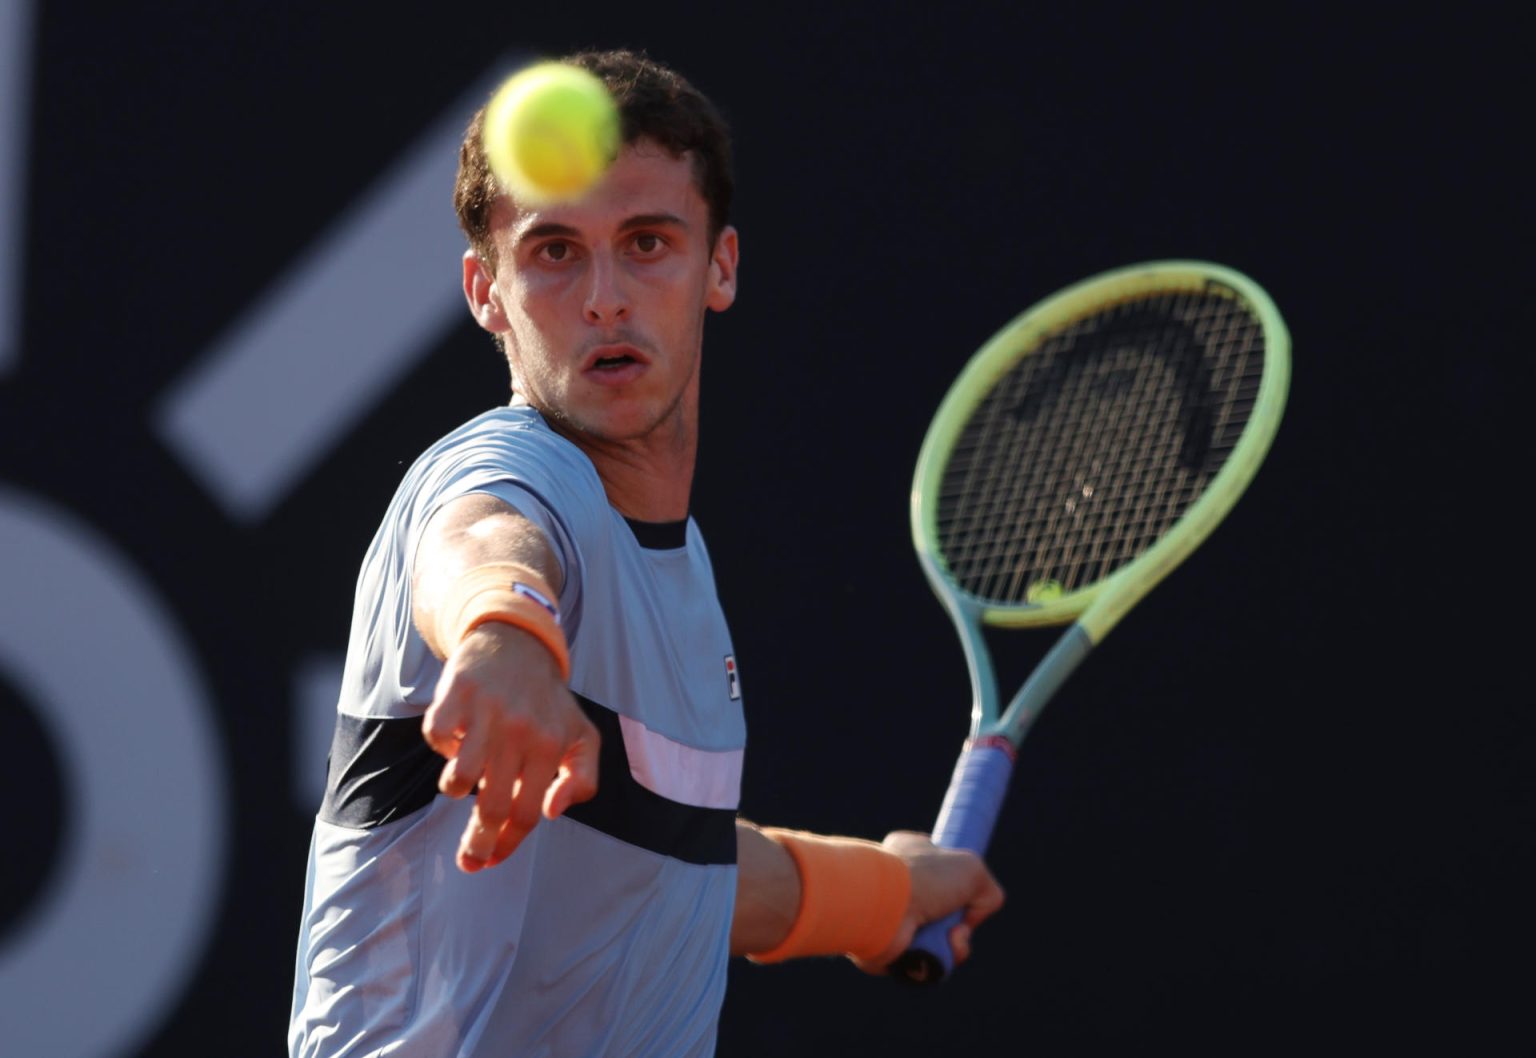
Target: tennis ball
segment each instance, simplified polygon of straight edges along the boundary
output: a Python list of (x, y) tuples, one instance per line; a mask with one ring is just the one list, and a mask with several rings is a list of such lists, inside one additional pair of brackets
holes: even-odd
[(1063, 585), (1055, 579), (1043, 579), (1032, 583), (1026, 588), (1025, 601), (1033, 605), (1043, 605), (1054, 602), (1060, 599), (1064, 593)]
[(492, 97), (485, 115), (483, 141), (488, 161), (499, 184), (521, 202), (543, 204), (577, 198), (596, 183), (616, 157), (620, 146), (620, 122), (617, 107), (602, 81), (589, 71), (565, 63), (546, 61), (526, 67), (506, 80)]

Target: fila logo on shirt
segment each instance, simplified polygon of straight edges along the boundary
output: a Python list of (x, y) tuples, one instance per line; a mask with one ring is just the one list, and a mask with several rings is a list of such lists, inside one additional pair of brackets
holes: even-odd
[(738, 701), (741, 697), (741, 690), (738, 670), (734, 655), (725, 655), (724, 662), (728, 685), (729, 699)]

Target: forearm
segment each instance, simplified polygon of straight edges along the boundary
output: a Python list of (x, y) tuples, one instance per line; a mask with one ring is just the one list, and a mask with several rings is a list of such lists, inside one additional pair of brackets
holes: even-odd
[(967, 851), (935, 847), (926, 835), (894, 830), (880, 844), (860, 839), (765, 828), (738, 819), (738, 896), (731, 937), (731, 954), (748, 956), (758, 963), (802, 956), (846, 954), (865, 972), (880, 973), (909, 946), (917, 927), (960, 910), (964, 918), (948, 933), (957, 964), (968, 959), (972, 930), (1001, 906), (1005, 896), (979, 856)]
[(413, 566), (413, 616), (418, 632), (444, 664), (431, 701), (422, 718), (422, 736), (447, 761), (439, 777), (439, 791), (451, 797), (475, 797), (458, 856), (459, 868), (472, 872), (505, 860), (543, 816), (555, 818), (571, 804), (591, 797), (596, 790), (599, 735), (569, 691), (569, 649), (559, 618), (558, 595), (561, 582), (558, 562), (540, 530), (507, 504), (486, 495), (469, 495), (450, 502), (431, 519), (417, 548)]
[(738, 876), (736, 904), (731, 933), (731, 954), (740, 955), (771, 950), (779, 945), (788, 934), (796, 919), (801, 899), (800, 878), (793, 859), (785, 848), (763, 833), (758, 826), (739, 818), (736, 825), (738, 849)]
[(430, 523), (417, 550), (413, 570), (413, 616), (417, 629), (437, 656), (446, 657), (456, 644), (441, 641), (444, 615), (457, 599), (465, 576), (478, 568), (508, 563), (532, 571), (548, 590), (557, 595), (563, 582), (558, 561), (539, 529), (503, 502), (487, 495), (473, 494), (449, 503)]
[(738, 826), (738, 915), (733, 933), (733, 950), (760, 962), (776, 962), (795, 957), (846, 954), (865, 961), (885, 955), (906, 920), (911, 892), (910, 873), (905, 862), (875, 841), (776, 828), (758, 828), (744, 822)]

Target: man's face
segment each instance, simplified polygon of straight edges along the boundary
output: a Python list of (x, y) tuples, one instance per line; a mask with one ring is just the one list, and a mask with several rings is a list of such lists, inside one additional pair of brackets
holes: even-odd
[(492, 237), (498, 260), (493, 278), (479, 259), (466, 254), (464, 290), (481, 326), (503, 336), (516, 390), (563, 427), (608, 443), (687, 434), (695, 421), (699, 362), (705, 309), (724, 310), (734, 300), (737, 245), (735, 231), (728, 228), (710, 244), (707, 205), (695, 185), (690, 158), (676, 158), (644, 139), (624, 149), (596, 188), (576, 202), (532, 209), (500, 201), (492, 215)]

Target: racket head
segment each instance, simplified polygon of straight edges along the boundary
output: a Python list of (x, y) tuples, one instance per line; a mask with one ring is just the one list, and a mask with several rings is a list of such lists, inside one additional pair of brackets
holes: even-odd
[(1039, 302), (1009, 322), (970, 358), (941, 403), (920, 448), (909, 505), (914, 546), (931, 585), (956, 620), (1008, 627), (1050, 626), (1077, 620), (1095, 644), (1132, 605), (1207, 537), (1251, 482), (1278, 429), (1289, 385), (1291, 338), (1268, 293), (1247, 276), (1225, 266), (1198, 260), (1163, 260), (1126, 266), (1085, 279)]
[[(1269, 296), (1245, 275), (1205, 261), (1159, 261), (1103, 272), (1047, 298), (1011, 321), (971, 358), (943, 400), (920, 450), (911, 497), (912, 538), (926, 576), (954, 622), (965, 650), (974, 693), (971, 729), (933, 831), (934, 843), (984, 854), (1008, 786), (1014, 755), (1034, 718), (1060, 685), (1120, 617), (1210, 534), (1252, 480), (1277, 431), (1289, 383), (1291, 340)], [(981, 625), (1027, 627), (1071, 623), (998, 717), (997, 691)], [(947, 933), (959, 919), (959, 913), (924, 926), (890, 972), (911, 982), (930, 983), (944, 978), (954, 964)]]

